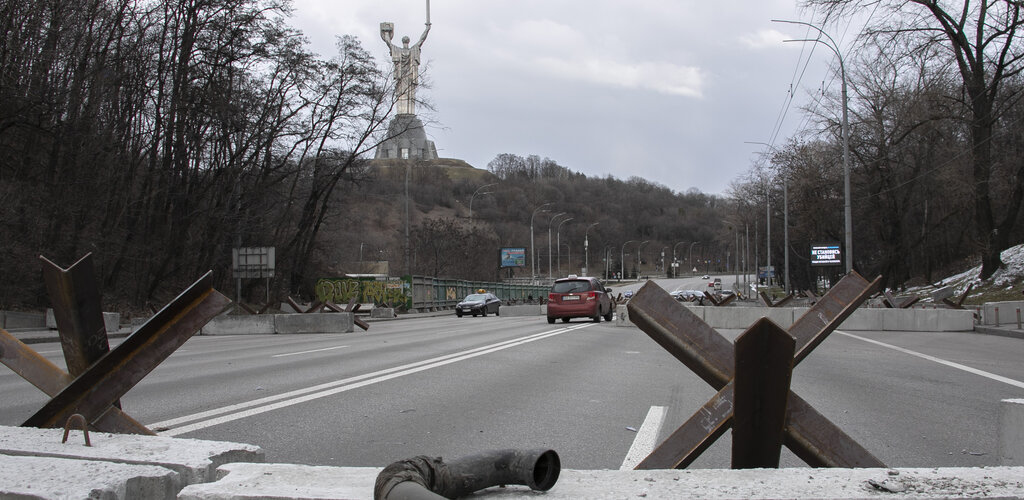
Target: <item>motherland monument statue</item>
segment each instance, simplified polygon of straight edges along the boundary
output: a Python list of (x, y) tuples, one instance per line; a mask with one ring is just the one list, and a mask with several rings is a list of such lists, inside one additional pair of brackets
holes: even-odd
[(416, 115), (416, 92), (419, 81), (419, 68), (421, 56), (421, 48), (431, 28), (429, 0), (426, 0), (426, 18), (425, 29), (417, 42), (410, 46), (410, 38), (406, 36), (402, 37), (402, 46), (392, 43), (394, 36), (394, 24), (390, 22), (380, 22), (380, 37), (387, 44), (393, 64), (393, 77), (395, 82), (396, 108), (397, 113), (389, 125), (387, 139), (377, 147), (375, 158), (380, 159), (392, 158), (409, 159), (437, 159), (437, 152), (433, 142), (427, 139), (421, 120)]

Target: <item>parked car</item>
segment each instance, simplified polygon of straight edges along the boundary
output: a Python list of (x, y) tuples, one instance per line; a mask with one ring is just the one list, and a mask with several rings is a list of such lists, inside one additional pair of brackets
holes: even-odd
[(703, 297), (703, 291), (699, 290), (687, 289), (678, 289), (670, 293), (676, 300), (683, 301), (692, 301), (695, 299)]
[(605, 287), (603, 283), (596, 278), (571, 275), (569, 277), (556, 280), (549, 291), (547, 309), (547, 322), (553, 324), (557, 318), (567, 323), (571, 318), (583, 317), (590, 318), (595, 322), (600, 322), (602, 317), (607, 321), (611, 321), (613, 317), (613, 305), (609, 295), (611, 289)]
[(701, 279), (710, 279), (709, 275), (705, 274), (706, 275), (703, 275)]
[(460, 302), (456, 306), (455, 310), (456, 316), (461, 317), (466, 314), (487, 316), (490, 312), (500, 317), (500, 312), (501, 300), (492, 293), (483, 292), (485, 293), (477, 293), (468, 295)]

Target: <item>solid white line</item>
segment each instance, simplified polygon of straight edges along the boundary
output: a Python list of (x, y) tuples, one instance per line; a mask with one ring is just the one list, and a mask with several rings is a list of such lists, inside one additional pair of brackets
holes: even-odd
[(288, 353), (275, 355), (271, 356), (274, 358), (292, 356), (319, 352), (345, 348), (349, 346), (335, 346), (333, 347), (323, 348), (319, 349), (297, 352)]
[(1020, 388), (1024, 388), (1024, 382), (1019, 381), (998, 375), (964, 365), (903, 348), (837, 330), (836, 333), (894, 350), (964, 371)]
[[(165, 436), (174, 436), (255, 415), (269, 411), (321, 398), (384, 381), (457, 362), (587, 327), (595, 324), (591, 323), (544, 332), (521, 338), (515, 339), (383, 370), (326, 383), (311, 387), (228, 406), (151, 424), (146, 427), (153, 429), (168, 429), (157, 434)], [(199, 420), (195, 423), (178, 427), (174, 426)], [(230, 414), (214, 418), (207, 418), (226, 413)]]
[(662, 406), (652, 406), (647, 415), (621, 465), (619, 470), (632, 470), (655, 449), (656, 440), (664, 421), (666, 412), (666, 408)]

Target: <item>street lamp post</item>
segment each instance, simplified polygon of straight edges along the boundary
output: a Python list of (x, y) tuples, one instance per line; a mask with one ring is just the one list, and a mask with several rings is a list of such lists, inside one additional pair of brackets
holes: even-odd
[(692, 252), (694, 245), (698, 244), (701, 242), (699, 241), (695, 241), (691, 243), (689, 250), (687, 262), (688, 262), (688, 267), (692, 267)]
[(609, 250), (614, 247), (611, 245), (606, 245), (604, 248), (604, 255), (605, 267), (604, 278), (606, 282), (609, 278), (610, 268), (610, 255)]
[(661, 249), (661, 268), (662, 272), (666, 272), (666, 276), (668, 274), (666, 270), (665, 263), (665, 251), (668, 247), (666, 246)]
[(566, 212), (562, 212), (552, 216), (549, 222), (548, 229), (548, 264), (549, 280), (554, 278), (552, 270), (552, 259), (551, 236), (551, 226), (555, 218), (566, 214)]
[(474, 198), (479, 194), (482, 196), (493, 193), (489, 192), (480, 193), (480, 191), (488, 187), (493, 186), (499, 183), (490, 183), (480, 187), (472, 194), (469, 206), (469, 218), (472, 219), (472, 214), (473, 212), (472, 207)]
[(676, 255), (676, 249), (678, 245), (686, 243), (685, 241), (681, 241), (673, 245), (672, 256), (672, 261), (675, 268), (673, 274), (677, 276), (678, 274), (678, 263)]
[[(782, 173), (783, 186), (784, 218), (784, 288), (787, 295), (790, 291), (789, 268), (789, 262), (788, 211), (788, 179), (784, 170)], [(750, 144), (756, 144), (763, 145), (776, 152), (776, 148), (770, 144), (762, 142), (758, 142), (744, 141)], [(770, 248), (769, 250), (769, 267), (770, 265)], [(769, 232), (769, 243), (770, 241), (770, 230)]]
[(848, 96), (844, 60), (835, 41), (821, 29), (809, 23), (797, 21), (779, 20), (772, 20), (778, 22), (803, 25), (812, 28), (827, 38), (828, 43), (819, 38), (813, 39), (785, 40), (783, 42), (797, 41), (821, 43), (833, 51), (839, 60), (841, 73), (842, 125), (844, 182), (844, 222), (846, 254), (846, 273), (851, 273), (853, 264), (852, 223), (851, 189), (850, 182), (849, 147)]
[[(556, 239), (557, 265), (558, 275), (561, 276), (560, 251), (561, 246), (560, 241), (560, 231), (561, 225), (574, 219), (575, 218), (570, 217), (561, 221), (556, 228)], [(571, 264), (571, 255), (568, 256), (569, 260)]]
[(619, 278), (620, 282), (625, 276), (624, 271), (624, 247), (630, 243), (636, 242), (636, 240), (629, 240), (622, 245), (620, 260), (620, 274)]
[(640, 268), (642, 263), (641, 260), (641, 251), (642, 245), (647, 243), (651, 240), (645, 240), (638, 245), (637, 256), (638, 263), (637, 270), (637, 277), (639, 280), (640, 274)]
[(599, 222), (595, 222), (590, 224), (585, 231), (585, 240), (584, 244), (585, 252), (585, 265), (584, 274), (589, 275), (589, 239), (588, 237), (589, 229), (599, 224)]
[(547, 211), (544, 207), (551, 205), (551, 203), (545, 203), (534, 209), (534, 210), (531, 216), (530, 223), (530, 238), (531, 268), (532, 272), (531, 279), (531, 283), (536, 277), (536, 258), (534, 242), (534, 218), (537, 213), (541, 211)]

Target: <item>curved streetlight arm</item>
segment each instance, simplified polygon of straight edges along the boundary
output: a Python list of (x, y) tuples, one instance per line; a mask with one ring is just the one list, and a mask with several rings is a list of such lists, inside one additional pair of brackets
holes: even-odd
[(545, 207), (553, 204), (551, 202), (547, 202), (534, 209), (530, 219), (530, 242), (531, 246), (530, 250), (531, 254), (530, 256), (531, 262), (531, 282), (536, 276), (536, 256), (534, 248), (534, 218), (538, 212), (547, 211)]
[(469, 207), (469, 218), (472, 219), (473, 208), (472, 208), (474, 199), (478, 194), (482, 196), (484, 195), (493, 194), (491, 191), (480, 193), (480, 191), (488, 187), (497, 185), (499, 183), (491, 183), (478, 187), (471, 196)]
[(843, 108), (842, 113), (842, 130), (844, 177), (844, 221), (846, 254), (845, 259), (846, 263), (845, 267), (847, 274), (853, 270), (852, 215), (851, 189), (850, 182), (848, 101), (847, 83), (844, 60), (834, 39), (820, 28), (809, 23), (799, 21), (777, 20), (771, 20), (775, 22), (802, 25), (814, 29), (821, 35), (827, 38), (828, 43), (819, 38), (802, 40), (784, 40), (784, 42), (793, 41), (810, 41), (823, 44), (835, 53), (840, 63), (842, 85), (841, 96)]

